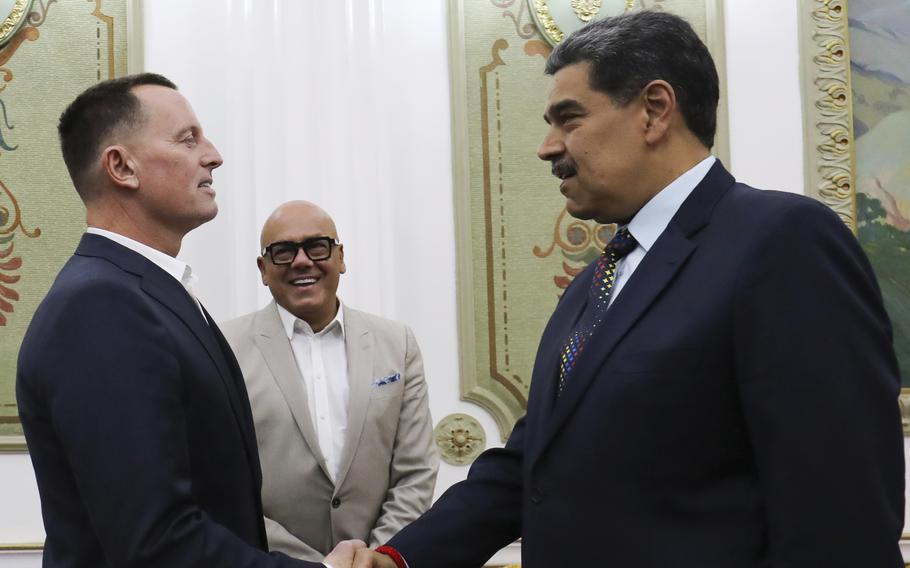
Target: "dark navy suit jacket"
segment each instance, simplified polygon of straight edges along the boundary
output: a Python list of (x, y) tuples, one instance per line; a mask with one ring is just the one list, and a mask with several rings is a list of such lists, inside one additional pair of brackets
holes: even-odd
[(475, 567), (512, 540), (522, 536), (522, 565), (526, 568), (575, 566), (709, 568), (903, 567), (898, 546), (904, 515), (904, 461), (898, 404), (899, 382), (889, 323), (872, 270), (856, 239), (832, 211), (810, 198), (739, 185), (717, 162), (683, 205), (620, 292), (581, 357), (558, 401), (555, 394), (559, 349), (586, 305), (592, 268), (579, 275), (565, 293), (543, 333), (534, 368), (526, 416), (518, 422), (504, 449), (489, 450), (475, 462), (466, 481), (450, 489), (430, 511), (391, 540), (413, 568)]
[(249, 402), (237, 362), (214, 322), (207, 320), (179, 282), (142, 256), (106, 238), (87, 233), (36, 311), (20, 350), (17, 374), (17, 397), (22, 423), (37, 479), (47, 537), (44, 552), (44, 566), (57, 568), (140, 567), (240, 567), (321, 566), (267, 553), (260, 495), (261, 475)]

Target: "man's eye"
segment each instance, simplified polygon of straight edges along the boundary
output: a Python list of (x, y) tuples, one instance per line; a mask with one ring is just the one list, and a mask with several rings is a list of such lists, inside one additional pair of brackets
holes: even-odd
[(186, 145), (190, 146), (195, 145), (196, 141), (195, 137), (192, 135), (188, 135), (183, 141)]

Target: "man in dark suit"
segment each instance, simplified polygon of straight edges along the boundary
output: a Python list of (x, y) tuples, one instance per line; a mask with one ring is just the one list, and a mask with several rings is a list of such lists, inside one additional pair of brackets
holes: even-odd
[(521, 536), (524, 568), (580, 566), (706, 568), (903, 567), (898, 546), (904, 514), (904, 463), (897, 400), (899, 383), (889, 324), (871, 268), (853, 235), (830, 209), (804, 196), (754, 189), (739, 183), (708, 153), (714, 138), (719, 81), (710, 54), (685, 21), (666, 13), (644, 11), (599, 21), (575, 33), (554, 49), (546, 64), (553, 81), (545, 114), (549, 129), (538, 152), (551, 163), (572, 216), (620, 225), (605, 253), (568, 287), (543, 333), (536, 359), (526, 416), (518, 422), (504, 449), (490, 450), (476, 460), (466, 480), (450, 489), (431, 509), (377, 552), (359, 551), (354, 566), (476, 567), (501, 547)]
[[(142, 74), (99, 83), (81, 94), (61, 116), (59, 127), (63, 155), (76, 189), (86, 206), (88, 231), (37, 310), (22, 345), (18, 361), (17, 392), (20, 415), (37, 478), (47, 536), (42, 564), (47, 567), (312, 567), (323, 565), (267, 553), (260, 495), (261, 475), (249, 402), (237, 363), (219, 330), (193, 294), (190, 267), (175, 258), (186, 233), (217, 215), (211, 172), (222, 164), (222, 157), (203, 133), (190, 105), (171, 82), (160, 75)], [(349, 567), (357, 542), (345, 542), (326, 558), (325, 566)]]

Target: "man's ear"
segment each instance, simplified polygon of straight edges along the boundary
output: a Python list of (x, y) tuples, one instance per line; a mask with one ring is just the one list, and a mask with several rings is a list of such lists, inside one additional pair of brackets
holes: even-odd
[(645, 140), (650, 144), (655, 144), (665, 139), (674, 119), (677, 106), (675, 93), (671, 85), (663, 80), (653, 80), (642, 89), (642, 98), (647, 117)]
[(268, 286), (268, 283), (266, 279), (265, 265), (265, 261), (263, 257), (259, 256), (256, 260), (256, 264), (260, 272), (261, 278), (263, 285)]
[(346, 266), (344, 262), (344, 253), (343, 244), (342, 244), (338, 246), (338, 251), (339, 257), (341, 262), (340, 273), (343, 274), (346, 272)]
[(139, 180), (136, 172), (134, 160), (127, 149), (119, 145), (113, 145), (105, 148), (101, 154), (101, 165), (104, 172), (115, 186), (134, 190), (139, 188)]

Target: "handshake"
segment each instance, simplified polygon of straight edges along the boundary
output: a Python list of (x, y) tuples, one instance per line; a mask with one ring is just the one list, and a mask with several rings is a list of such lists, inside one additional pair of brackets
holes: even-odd
[(395, 561), (390, 557), (376, 552), (367, 548), (365, 542), (358, 540), (348, 540), (339, 542), (329, 555), (325, 557), (323, 563), (330, 568), (397, 568)]

